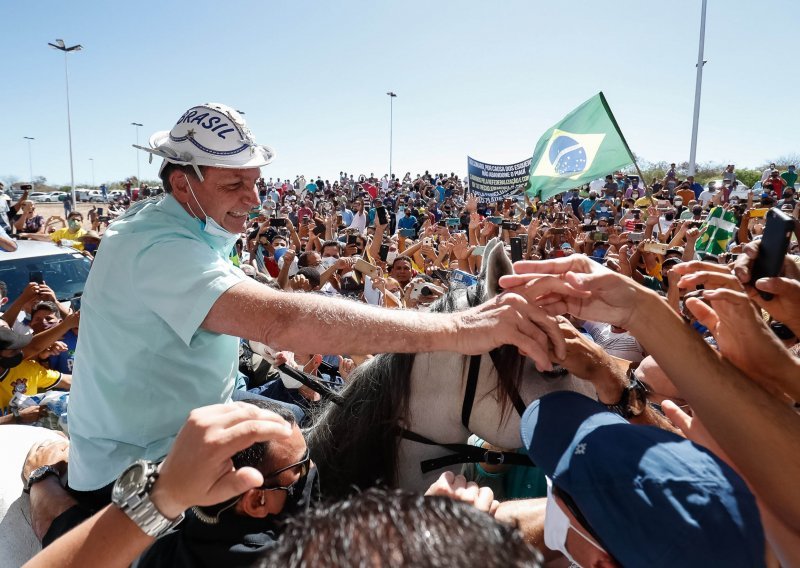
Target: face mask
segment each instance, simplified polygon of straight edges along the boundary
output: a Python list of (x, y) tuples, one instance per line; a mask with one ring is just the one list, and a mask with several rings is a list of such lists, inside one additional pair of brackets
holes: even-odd
[(68, 222), (68, 226), (71, 232), (77, 232), (80, 228), (80, 223), (77, 221), (73, 220), (69, 220)]
[(676, 208), (677, 207), (681, 207), (683, 203), (681, 200), (675, 200), (674, 204)]
[(580, 567), (567, 550), (566, 546), (566, 542), (569, 529), (571, 528), (583, 538), (599, 550), (605, 552), (594, 540), (585, 535), (582, 531), (571, 525), (569, 518), (566, 514), (557, 504), (552, 494), (552, 482), (547, 478), (547, 495), (545, 519), (544, 536), (545, 543), (548, 548), (561, 552), (573, 565)]
[(323, 257), (321, 260), (321, 265), (320, 265), (323, 272), (333, 266), (338, 260), (336, 257)]
[[(192, 196), (206, 219), (202, 220), (199, 219), (189, 206), (190, 210), (200, 222), (202, 230), (209, 236), (228, 240), (231, 239), (235, 240), (239, 236), (228, 231), (217, 223), (214, 219), (205, 212), (200, 204), (186, 175), (184, 175), (188, 186)], [(232, 244), (226, 248), (230, 249)]]
[(22, 352), (17, 354), (9, 357), (0, 357), (0, 368), (6, 369), (10, 369), (15, 367), (21, 364), (23, 360), (23, 356)]

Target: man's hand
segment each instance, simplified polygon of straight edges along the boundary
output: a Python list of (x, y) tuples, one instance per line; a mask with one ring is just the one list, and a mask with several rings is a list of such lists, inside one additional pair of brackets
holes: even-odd
[(54, 291), (45, 283), (38, 285), (38, 297), (43, 301), (47, 301), (57, 303), (58, 301)]
[(48, 410), (46, 406), (34, 405), (36, 406), (31, 406), (21, 409), (18, 414), (18, 423), (28, 425), (36, 422), (47, 414)]
[(708, 328), (716, 340), (720, 353), (747, 376), (758, 383), (767, 390), (777, 395), (785, 392), (796, 399), (800, 399), (800, 386), (795, 382), (800, 369), (800, 364), (783, 345), (767, 326), (744, 293), (722, 288), (711, 291), (704, 291), (703, 297), (710, 305), (696, 298), (687, 298), (686, 307), (697, 319), (700, 324)]
[(726, 265), (714, 264), (709, 262), (693, 261), (676, 264), (670, 272), (673, 272), (681, 277), (678, 283), (679, 288), (686, 289), (693, 289), (700, 285), (707, 289), (726, 288), (737, 291), (744, 291), (743, 287)]
[(563, 359), (566, 354), (566, 346), (555, 319), (547, 314), (543, 309), (531, 303), (520, 294), (505, 292), (494, 299), (469, 310), (452, 314), (456, 324), (457, 351), (466, 354), (481, 354), (501, 345), (515, 345), (522, 355), (532, 358), (539, 370), (551, 370), (552, 366), (548, 353), (551, 343), (558, 359)]
[[(34, 444), (29, 451), (23, 464), (21, 475), (23, 483), (27, 484), (28, 479), (33, 471), (38, 468), (47, 465), (51, 465), (62, 475), (66, 473), (67, 467), (69, 443), (66, 439), (49, 439)], [(30, 407), (24, 410), (29, 410), (38, 407)]]
[(205, 506), (219, 503), (259, 486), (264, 482), (263, 475), (256, 468), (246, 467), (235, 470), (231, 459), (234, 454), (256, 442), (271, 441), (279, 442), (291, 435), (292, 427), (276, 414), (245, 403), (234, 403), (202, 407), (191, 412), (187, 421), (180, 431), (168, 455), (161, 466), (159, 476), (151, 494), (151, 499), (159, 511), (169, 519), (174, 519), (191, 506)]
[[(508, 292), (521, 294), (528, 298), (533, 294), (540, 294), (539, 303), (549, 313), (555, 315), (569, 313), (581, 319), (606, 322), (628, 329), (631, 323), (639, 318), (638, 309), (642, 295), (649, 292), (629, 278), (610, 270), (582, 255), (572, 255), (568, 257), (541, 261), (523, 261), (515, 263), (514, 268), (516, 274), (504, 276), (500, 279), (500, 286)], [(547, 282), (542, 285), (538, 281)]]
[(467, 482), (466, 478), (462, 475), (456, 475), (449, 471), (440, 474), (442, 475), (432, 484), (425, 493), (425, 496), (437, 496), (448, 497), (452, 499), (465, 502), (486, 513), (493, 515), (499, 506), (499, 502), (494, 499), (493, 491), (488, 487), (480, 487), (474, 482)]

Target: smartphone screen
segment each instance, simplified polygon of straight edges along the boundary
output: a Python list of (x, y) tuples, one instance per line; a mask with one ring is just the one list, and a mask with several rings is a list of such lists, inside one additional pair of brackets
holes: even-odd
[(385, 207), (381, 206), (376, 208), (377, 217), (380, 224), (384, 225), (388, 224), (388, 219)]
[(521, 261), (523, 257), (521, 237), (514, 237), (510, 239), (511, 251), (511, 258), (512, 262), (516, 262)]
[(38, 284), (43, 284), (44, 282), (43, 275), (41, 271), (32, 271), (30, 272), (29, 273), (29, 282), (34, 282)]
[[(751, 282), (764, 278), (774, 277), (779, 275), (788, 249), (794, 227), (794, 220), (776, 208), (772, 208), (766, 215), (766, 225), (759, 246), (759, 253), (753, 265)], [(759, 291), (760, 295), (766, 300), (772, 299), (773, 294)]]
[(274, 227), (284, 227), (286, 224), (286, 219), (284, 218), (276, 218), (270, 220), (270, 225)]
[(390, 247), (388, 244), (383, 244), (380, 246), (379, 253), (379, 258), (384, 262), (388, 261), (387, 260)]

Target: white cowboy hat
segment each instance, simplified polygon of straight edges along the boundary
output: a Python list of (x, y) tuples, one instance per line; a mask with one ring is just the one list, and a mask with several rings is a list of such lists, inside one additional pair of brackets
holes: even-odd
[(208, 103), (193, 107), (185, 112), (170, 131), (160, 131), (152, 135), (149, 140), (149, 147), (133, 146), (150, 153), (150, 162), (154, 154), (164, 159), (159, 175), (167, 163), (192, 166), (202, 182), (203, 177), (198, 166), (206, 166), (241, 169), (259, 167), (269, 164), (275, 157), (275, 151), (268, 146), (258, 145), (241, 115), (231, 107), (217, 103)]

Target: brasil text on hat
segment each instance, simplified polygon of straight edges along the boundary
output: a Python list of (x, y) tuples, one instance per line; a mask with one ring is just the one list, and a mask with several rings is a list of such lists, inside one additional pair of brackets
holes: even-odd
[(726, 464), (706, 449), (670, 432), (650, 426), (633, 425), (595, 401), (573, 392), (556, 392), (545, 396), (530, 405), (521, 419), (521, 438), (531, 458), (562, 492), (570, 496), (602, 546), (623, 566), (683, 566), (764, 566), (764, 536), (755, 499), (742, 479)]
[(233, 108), (217, 103), (206, 103), (187, 110), (179, 119), (172, 130), (156, 132), (149, 138), (149, 147), (133, 146), (150, 153), (150, 161), (154, 155), (164, 158), (159, 174), (168, 163), (192, 166), (202, 182), (203, 177), (198, 166), (241, 169), (260, 167), (268, 164), (276, 157), (271, 147), (256, 144), (254, 137), (246, 125), (243, 117)]

